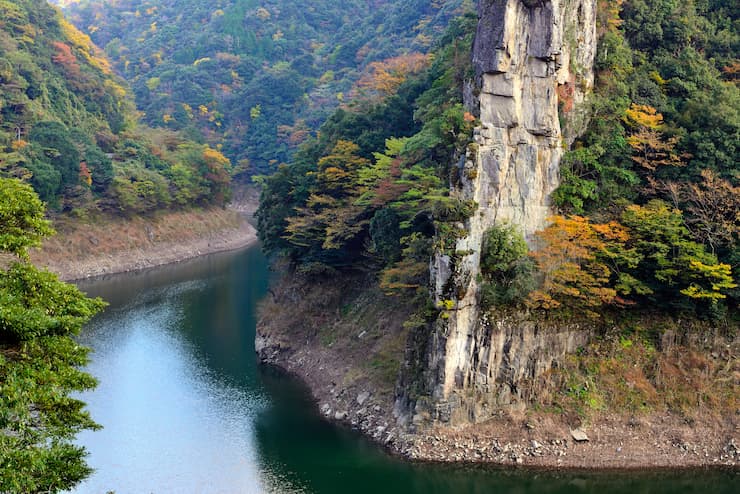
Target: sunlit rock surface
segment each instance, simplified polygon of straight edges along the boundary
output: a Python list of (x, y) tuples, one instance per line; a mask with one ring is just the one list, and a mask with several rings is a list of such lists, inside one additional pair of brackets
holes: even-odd
[(564, 150), (583, 129), (588, 119), (582, 104), (593, 85), (593, 62), (596, 50), (595, 0), (480, 0), (479, 21), (473, 53), (476, 80), (466, 93), (466, 106), (481, 119), (465, 157), (460, 162), (459, 184), (452, 189), (453, 196), (477, 202), (478, 210), (465, 222), (466, 235), (457, 242), (455, 252), (439, 253), (431, 264), (432, 280), (437, 302), (454, 305), (447, 319), (439, 319), (431, 335), (412, 348), (409, 357), (417, 362), (413, 371), (408, 371), (403, 387), (415, 379), (422, 392), (414, 396), (401, 391), (397, 405), (401, 417), (418, 423), (430, 420), (454, 423), (485, 420), (496, 406), (520, 407), (534, 391), (536, 379), (561, 357), (586, 341), (587, 333), (576, 327), (543, 327), (517, 317), (496, 321), (484, 320), (478, 306), (481, 243), (486, 229), (502, 223), (517, 225), (531, 246), (536, 232), (544, 227), (550, 212), (550, 195), (559, 185), (559, 163)]

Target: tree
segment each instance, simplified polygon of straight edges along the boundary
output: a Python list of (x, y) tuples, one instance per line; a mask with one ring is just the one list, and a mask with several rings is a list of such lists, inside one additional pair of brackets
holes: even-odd
[(491, 228), (485, 232), (481, 252), (481, 272), (488, 275), (497, 276), (505, 273), (511, 269), (514, 263), (523, 257), (528, 253), (528, 248), (526, 242), (516, 227), (509, 225), (498, 225)]
[(600, 225), (590, 223), (588, 218), (577, 216), (568, 217), (554, 216), (546, 229), (536, 234), (542, 246), (530, 254), (534, 260), (542, 277), (541, 287), (529, 294), (527, 302), (531, 307), (546, 309), (574, 309), (583, 311), (588, 316), (599, 317), (595, 310), (602, 305), (620, 302), (617, 291), (610, 282), (612, 273), (606, 259), (612, 256), (619, 244), (627, 241), (628, 233), (622, 226), (614, 222)]
[(54, 232), (49, 223), (44, 217), (44, 206), (31, 187), (16, 179), (0, 179), (0, 251), (10, 252), (22, 259), (28, 259), (27, 248), (39, 246), (42, 238)]
[(101, 193), (106, 191), (114, 176), (113, 168), (111, 160), (102, 152), (98, 146), (90, 145), (85, 149), (84, 158), (91, 175), (91, 185), (94, 192)]
[(77, 185), (79, 177), (79, 164), (81, 160), (80, 154), (69, 130), (66, 126), (60, 123), (51, 121), (38, 122), (30, 132), (30, 140), (38, 149), (39, 161), (48, 162), (61, 174), (61, 187)]
[(72, 52), (70, 46), (64, 43), (55, 40), (52, 44), (56, 51), (56, 54), (52, 56), (52, 60), (56, 63), (62, 66), (68, 78), (74, 83), (78, 82), (81, 75), (80, 66), (75, 56)]
[(79, 369), (87, 362), (88, 349), (80, 346), (71, 338), (105, 304), (99, 299), (89, 299), (74, 286), (60, 281), (54, 274), (38, 269), (27, 262), (27, 250), (52, 231), (43, 217), (43, 207), (29, 186), (12, 179), (0, 179), (0, 251), (18, 256), (18, 260), (0, 270), (0, 486), (6, 492), (55, 492), (71, 488), (92, 471), (84, 462), (85, 450), (71, 442), (79, 431), (98, 427), (84, 409), (84, 402), (69, 396), (70, 392), (79, 392), (95, 387), (95, 379)]
[(377, 211), (373, 216), (370, 222), (369, 232), (372, 243), (372, 252), (378, 255), (387, 263), (391, 263), (397, 261), (401, 254), (401, 230), (399, 226), (400, 219), (396, 212), (391, 208), (384, 208)]
[(706, 251), (703, 245), (693, 241), (685, 225), (682, 212), (669, 206), (665, 201), (653, 200), (643, 206), (637, 205), (628, 206), (622, 216), (622, 223), (628, 227), (631, 235), (630, 242), (643, 257), (635, 267), (635, 277), (642, 280), (652, 288), (653, 297), (671, 300), (679, 293), (693, 299), (719, 300), (726, 298), (726, 291), (736, 286), (733, 279), (730, 266), (719, 262), (716, 255)]
[(401, 260), (385, 268), (380, 274), (380, 288), (388, 295), (396, 295), (407, 294), (411, 291), (416, 292), (427, 285), (429, 274), (429, 260), (432, 254), (432, 240), (419, 232), (415, 232), (410, 235), (401, 239), (401, 243), (404, 247)]
[(532, 262), (528, 255), (528, 247), (521, 233), (516, 227), (504, 224), (494, 226), (485, 232), (482, 245), (480, 265), (482, 278), (481, 291), (481, 304), (485, 307), (491, 307), (501, 305), (509, 305), (524, 299), (533, 288)]
[(428, 65), (430, 57), (419, 53), (410, 53), (381, 61), (370, 63), (366, 71), (356, 84), (360, 93), (368, 99), (381, 99), (396, 93), (401, 84), (406, 80), (408, 76), (420, 72)]
[(356, 238), (358, 234), (368, 227), (369, 218), (364, 217), (365, 208), (355, 203), (364, 191), (357, 184), (359, 170), (371, 164), (368, 160), (357, 155), (359, 148), (353, 142), (339, 140), (330, 154), (319, 159), (317, 169), (314, 175), (315, 184), (304, 206), (297, 209), (295, 215), (287, 219), (287, 237), (290, 242), (300, 246), (328, 250), (336, 250), (340, 249)]
[(685, 166), (685, 161), (690, 157), (687, 153), (681, 154), (677, 153), (675, 149), (679, 140), (677, 136), (666, 138), (663, 134), (663, 115), (657, 112), (655, 108), (647, 105), (638, 105), (633, 103), (625, 113), (625, 121), (632, 127), (633, 131), (626, 140), (633, 151), (632, 159), (639, 167), (649, 187), (648, 191), (654, 195), (659, 185), (655, 175), (661, 167), (668, 167)]
[(672, 184), (671, 190), (675, 191), (674, 195), (677, 201), (685, 203), (686, 223), (696, 239), (709, 245), (713, 253), (720, 248), (731, 249), (740, 236), (740, 186), (733, 186), (730, 182), (719, 177), (717, 173), (705, 168), (701, 173), (702, 181), (698, 182), (678, 184)]

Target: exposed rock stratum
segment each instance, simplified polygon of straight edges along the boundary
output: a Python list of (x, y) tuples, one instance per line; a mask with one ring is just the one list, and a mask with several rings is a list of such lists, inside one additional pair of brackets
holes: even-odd
[(595, 12), (596, 0), (480, 0), (479, 20), (473, 52), (475, 79), (466, 92), (466, 107), (479, 117), (480, 124), (474, 131), (474, 139), (460, 163), (460, 181), (451, 191), (456, 198), (477, 203), (476, 212), (461, 226), (466, 234), (458, 240), (454, 252), (439, 252), (432, 261), (432, 282), (437, 302), (451, 307), (446, 318), (438, 320), (430, 335), (422, 338), (417, 337), (409, 356), (407, 375), (402, 377), (397, 405), (400, 418), (416, 422), (439, 421), (453, 423), (485, 420), (496, 406), (521, 406), (533, 391), (532, 383), (561, 357), (586, 342), (587, 332), (575, 326), (550, 327), (516, 317), (487, 321), (479, 309), (480, 252), (485, 231), (493, 226), (507, 223), (517, 226), (531, 244), (551, 213), (550, 196), (558, 186), (561, 155), (588, 123), (583, 101), (594, 84), (593, 63), (597, 45)]

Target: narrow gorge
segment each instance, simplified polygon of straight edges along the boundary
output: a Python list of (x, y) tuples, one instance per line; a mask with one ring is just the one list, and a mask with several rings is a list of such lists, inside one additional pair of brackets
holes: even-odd
[(348, 0), (0, 0), (0, 492), (237, 492), (254, 493), (571, 492), (735, 493), (740, 453), (740, 13), (734, 0)]

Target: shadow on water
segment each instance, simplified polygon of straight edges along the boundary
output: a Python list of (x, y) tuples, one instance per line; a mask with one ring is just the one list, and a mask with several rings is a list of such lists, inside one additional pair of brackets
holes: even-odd
[(261, 460), (274, 469), (279, 465), (290, 465), (294, 470), (289, 478), (295, 484), (305, 486), (306, 492), (367, 494), (375, 493), (566, 494), (614, 494), (737, 493), (737, 473), (728, 470), (599, 472), (587, 471), (551, 471), (478, 465), (466, 466), (409, 462), (390, 455), (354, 431), (332, 425), (321, 418), (307, 388), (299, 381), (275, 367), (263, 366), (260, 373), (262, 383), (272, 402), (271, 406), (258, 416), (255, 430)]
[(81, 433), (78, 442), (88, 448), (95, 474), (74, 492), (99, 494), (113, 489), (116, 493), (376, 493), (489, 493), (534, 494), (587, 493), (610, 494), (736, 492), (736, 473), (719, 471), (636, 473), (561, 473), (483, 468), (468, 468), (408, 463), (391, 456), (356, 433), (322, 421), (304, 384), (276, 369), (257, 365), (254, 353), (256, 303), (265, 295), (270, 275), (266, 261), (257, 247), (240, 252), (222, 254), (142, 272), (116, 276), (79, 284), (81, 289), (110, 301), (110, 307), (84, 330), (81, 341), (94, 349), (89, 371), (101, 381), (98, 389), (82, 395), (95, 419), (105, 427), (102, 431)]

